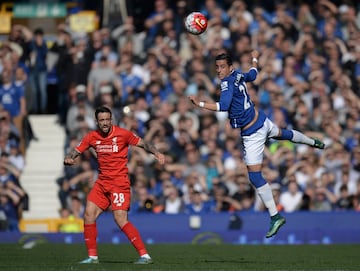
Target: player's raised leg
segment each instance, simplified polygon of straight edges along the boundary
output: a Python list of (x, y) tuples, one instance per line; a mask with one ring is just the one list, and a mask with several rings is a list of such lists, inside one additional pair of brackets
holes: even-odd
[(309, 137), (302, 133), (296, 130), (279, 129), (279, 135), (272, 138), (283, 140), (289, 140), (295, 143), (300, 143), (305, 144), (311, 146), (315, 148), (323, 149), (325, 148), (325, 144), (321, 141), (318, 139)]

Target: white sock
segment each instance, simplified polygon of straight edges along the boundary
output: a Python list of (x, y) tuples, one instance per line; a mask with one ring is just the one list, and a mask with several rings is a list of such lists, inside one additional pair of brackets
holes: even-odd
[(99, 259), (98, 258), (98, 256), (88, 256), (91, 258), (95, 260)]
[(151, 259), (151, 258), (149, 254), (145, 254), (140, 256), (143, 258)]
[(293, 136), (291, 141), (295, 143), (301, 143), (306, 144), (312, 146), (313, 146), (315, 142), (314, 139), (311, 138), (307, 136), (302, 133), (295, 130), (292, 130), (293, 134)]
[(278, 213), (270, 185), (267, 182), (266, 184), (258, 188), (257, 187), (257, 192), (263, 203), (268, 210), (268, 211), (271, 217), (277, 214)]

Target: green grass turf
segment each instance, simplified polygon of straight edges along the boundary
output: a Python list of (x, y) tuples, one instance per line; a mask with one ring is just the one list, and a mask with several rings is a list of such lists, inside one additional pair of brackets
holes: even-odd
[(133, 261), (137, 258), (134, 248), (129, 244), (116, 245), (106, 244), (100, 244), (98, 248), (100, 259), (100, 264), (78, 264), (77, 262), (87, 257), (84, 245), (80, 244), (39, 244), (30, 249), (24, 249), (18, 244), (0, 244), (0, 270), (9, 271), (21, 270), (32, 271), (72, 270), (117, 271), (150, 270), (154, 271), (201, 270), (207, 271), (214, 270), (313, 270), (360, 270), (360, 245), (248, 245), (244, 246), (238, 245), (172, 245), (168, 244), (154, 245), (147, 245), (148, 249), (155, 262), (151, 265), (134, 265)]

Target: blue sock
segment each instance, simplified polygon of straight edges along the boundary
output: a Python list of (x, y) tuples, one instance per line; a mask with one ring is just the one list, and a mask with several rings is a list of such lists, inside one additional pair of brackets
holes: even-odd
[(288, 140), (292, 140), (293, 138), (293, 132), (292, 130), (282, 129), (281, 130), (281, 136), (275, 137), (274, 137), (275, 139)]
[(257, 188), (261, 187), (267, 183), (263, 177), (260, 171), (258, 172), (249, 172), (248, 175), (251, 183)]

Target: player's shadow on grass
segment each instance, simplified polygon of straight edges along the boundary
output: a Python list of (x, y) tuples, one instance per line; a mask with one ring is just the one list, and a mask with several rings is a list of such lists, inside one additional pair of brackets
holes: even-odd
[(198, 262), (213, 263), (244, 263), (242, 264), (246, 263), (247, 264), (256, 263), (256, 261), (243, 260), (239, 259), (241, 260), (228, 260), (218, 259), (215, 259), (211, 260), (206, 260), (200, 261)]
[(102, 260), (101, 259), (100, 264), (132, 264), (136, 261), (134, 260)]

